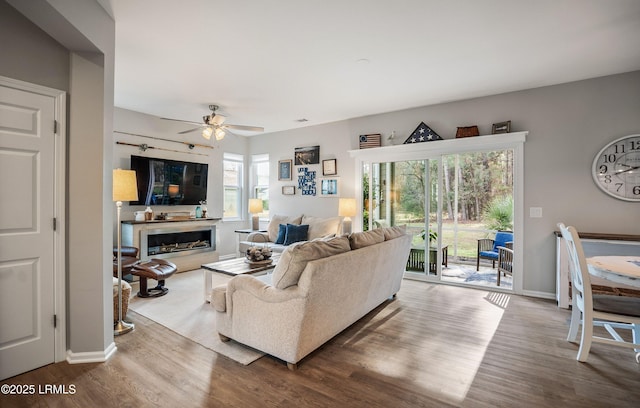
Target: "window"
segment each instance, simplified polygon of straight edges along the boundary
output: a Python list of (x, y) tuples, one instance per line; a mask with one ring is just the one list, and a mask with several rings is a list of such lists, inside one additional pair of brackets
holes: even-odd
[(242, 209), (243, 164), (243, 156), (229, 153), (225, 153), (223, 161), (223, 183), (224, 187), (223, 220), (234, 220), (241, 219)]
[(261, 155), (252, 155), (252, 198), (258, 198), (262, 200), (263, 204), (263, 212), (259, 214), (260, 219), (269, 219), (269, 157), (266, 153)]

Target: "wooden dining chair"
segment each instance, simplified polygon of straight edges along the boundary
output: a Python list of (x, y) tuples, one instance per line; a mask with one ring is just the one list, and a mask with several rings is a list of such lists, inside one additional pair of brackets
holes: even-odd
[[(571, 226), (567, 227), (560, 222), (558, 225), (567, 247), (572, 286), (572, 310), (570, 326), (567, 341), (575, 342), (577, 337), (579, 325), (583, 325), (577, 359), (580, 363), (586, 361), (593, 341), (630, 348), (640, 348), (640, 337), (637, 333), (640, 329), (632, 325), (640, 325), (640, 299), (622, 296), (602, 295), (593, 295), (588, 267), (580, 239), (575, 228)], [(627, 329), (632, 330), (632, 342), (625, 341), (614, 329)], [(602, 337), (594, 335), (594, 326), (603, 326), (611, 337)]]

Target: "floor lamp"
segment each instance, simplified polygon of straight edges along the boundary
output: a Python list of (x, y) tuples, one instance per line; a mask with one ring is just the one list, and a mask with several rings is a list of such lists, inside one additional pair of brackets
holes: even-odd
[(354, 217), (357, 213), (357, 204), (355, 198), (339, 198), (339, 207), (338, 211), (340, 216), (344, 217), (342, 225), (342, 234), (350, 234), (352, 231), (352, 221), (350, 217)]
[(113, 169), (113, 199), (116, 203), (117, 211), (117, 261), (118, 283), (118, 320), (114, 325), (114, 334), (115, 336), (127, 333), (134, 329), (134, 324), (123, 321), (122, 310), (122, 266), (121, 243), (121, 213), (122, 201), (137, 201), (138, 197), (136, 177), (135, 171), (131, 170)]

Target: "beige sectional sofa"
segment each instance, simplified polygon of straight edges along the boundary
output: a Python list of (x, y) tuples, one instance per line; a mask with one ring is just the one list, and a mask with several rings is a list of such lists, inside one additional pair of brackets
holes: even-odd
[(217, 310), (217, 330), (222, 340), (232, 339), (286, 361), (290, 369), (295, 369), (301, 359), (385, 301), (396, 294), (400, 287), (411, 244), (411, 238), (401, 227), (391, 227), (330, 238), (297, 243), (286, 248), (272, 274), (265, 277), (242, 275), (233, 278), (225, 285), (213, 288), (211, 305)]
[(256, 245), (268, 245), (273, 252), (282, 252), (287, 246), (275, 243), (278, 235), (280, 224), (309, 225), (307, 240), (313, 240), (317, 238), (324, 238), (339, 234), (341, 230), (342, 217), (335, 217), (323, 218), (306, 215), (291, 216), (275, 215), (270, 220), (266, 232), (253, 232), (248, 235), (246, 240), (240, 241), (239, 248), (240, 253), (244, 254), (249, 247)]

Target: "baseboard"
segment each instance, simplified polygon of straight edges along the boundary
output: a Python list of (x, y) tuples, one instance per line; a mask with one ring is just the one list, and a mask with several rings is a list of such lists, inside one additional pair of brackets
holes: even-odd
[(89, 352), (83, 352), (75, 353), (70, 350), (67, 351), (67, 357), (66, 359), (69, 364), (78, 364), (89, 363), (104, 362), (110, 358), (114, 354), (117, 349), (114, 341), (103, 351)]
[(530, 291), (524, 290), (521, 295), (539, 298), (549, 299), (552, 300), (556, 300), (556, 294), (554, 293), (543, 292), (537, 291)]

